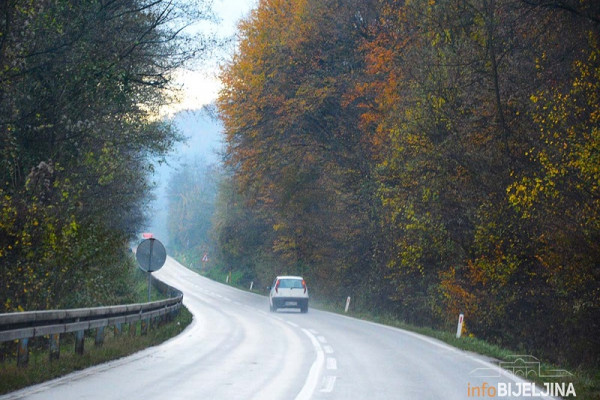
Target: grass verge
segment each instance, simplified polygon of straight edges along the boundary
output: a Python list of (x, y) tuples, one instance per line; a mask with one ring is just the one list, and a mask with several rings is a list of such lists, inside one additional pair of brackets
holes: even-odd
[[(408, 324), (391, 315), (380, 314), (371, 312), (351, 311), (344, 313), (342, 308), (325, 302), (320, 302), (316, 304), (312, 303), (311, 307), (331, 312), (402, 329), (437, 339), (454, 347), (488, 357), (492, 363), (515, 361), (510, 357), (522, 352), (507, 349), (472, 336), (464, 336), (456, 339), (456, 332), (441, 331), (426, 327), (420, 327)], [(566, 369), (573, 375), (566, 378), (540, 378), (536, 376), (530, 377), (543, 391), (545, 382), (572, 383), (575, 389), (577, 398), (589, 400), (600, 400), (600, 369), (578, 366), (572, 367), (558, 366), (546, 363), (542, 360), (540, 367), (542, 371)]]

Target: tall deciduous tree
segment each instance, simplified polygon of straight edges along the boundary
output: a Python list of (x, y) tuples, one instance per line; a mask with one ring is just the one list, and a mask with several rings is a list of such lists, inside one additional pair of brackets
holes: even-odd
[(202, 159), (196, 158), (180, 165), (179, 169), (170, 179), (168, 187), (168, 201), (169, 207), (167, 224), (169, 235), (169, 246), (178, 254), (185, 256), (186, 261), (191, 262), (198, 267), (203, 256), (212, 246), (212, 240), (210, 236), (217, 198), (217, 189), (222, 177), (216, 166), (209, 166)]
[[(161, 1), (101, 0), (83, 1), (49, 0), (36, 1), (8, 0), (0, 5), (0, 177), (0, 273), (1, 277), (0, 300), (4, 310), (84, 305), (118, 301), (118, 296), (127, 294), (127, 288), (113, 289), (125, 272), (121, 267), (122, 252), (127, 242), (140, 227), (150, 186), (147, 177), (152, 167), (147, 157), (164, 155), (179, 137), (167, 124), (156, 121), (157, 109), (171, 101), (168, 90), (172, 71), (183, 64), (205, 45), (179, 30), (188, 23), (187, 10), (179, 2)], [(189, 15), (200, 19), (207, 11), (203, 6)]]
[(257, 211), (271, 231), (264, 247), (278, 257), (278, 270), (306, 274), (316, 285), (329, 279), (362, 281), (356, 270), (363, 268), (371, 253), (371, 231), (369, 198), (374, 194), (366, 189), (370, 173), (369, 148), (358, 127), (357, 102), (348, 101), (345, 95), (352, 90), (352, 76), (361, 71), (363, 62), (359, 48), (366, 9), (362, 2), (316, 1), (262, 1), (249, 19), (241, 24), (241, 48), (224, 72), (225, 89), (221, 95), (220, 106), (227, 134), (229, 163), (235, 170), (234, 182)]
[(414, 323), (448, 327), (460, 312), (467, 314), (467, 328), (474, 334), (560, 361), (598, 363), (599, 345), (593, 330), (598, 313), (597, 150), (598, 8), (592, 1), (474, 0), (432, 0), (352, 2), (264, 0), (241, 26), (241, 47), (223, 73), (225, 88), (219, 100), (229, 146), (227, 156), (234, 175), (228, 190), (237, 190), (236, 215), (249, 221), (258, 234), (253, 241), (240, 240), (240, 232), (229, 231), (226, 242), (238, 253), (269, 261), (269, 272), (300, 272), (310, 277), (318, 295), (321, 284), (338, 298), (351, 287), (359, 287), (363, 304), (391, 311)]

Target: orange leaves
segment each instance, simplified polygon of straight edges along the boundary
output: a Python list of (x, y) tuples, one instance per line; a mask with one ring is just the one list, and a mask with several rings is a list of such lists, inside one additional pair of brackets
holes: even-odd
[(261, 2), (249, 19), (242, 24), (240, 51), (223, 72), (226, 88), (221, 94), (219, 106), (227, 135), (229, 164), (234, 168), (234, 178), (254, 226), (261, 227), (255, 243), (239, 240), (263, 258), (274, 257), (284, 266), (308, 268), (305, 274), (326, 275), (333, 271), (340, 271), (345, 258), (351, 266), (359, 262), (354, 253), (363, 245), (356, 238), (365, 234), (361, 225), (366, 219), (357, 195), (367, 179), (370, 144), (358, 128), (360, 100), (352, 92), (357, 78), (362, 76), (362, 57), (359, 53), (360, 39), (353, 23), (359, 12), (355, 4), (313, 0), (293, 1), (272, 0)]
[(476, 295), (466, 290), (466, 283), (457, 277), (457, 267), (449, 267), (446, 271), (441, 271), (439, 276), (440, 280), (439, 289), (445, 305), (450, 320), (460, 313), (471, 316), (477, 315), (477, 306), (478, 300)]
[(597, 291), (598, 281), (590, 271), (598, 257), (599, 208), (600, 71), (596, 44), (579, 39), (590, 36), (561, 15), (535, 9), (522, 2), (443, 2), (426, 0), (343, 3), (340, 13), (335, 8), (340, 2), (308, 0), (297, 2), (266, 0), (243, 26), (241, 50), (224, 72), (226, 85), (220, 103), (229, 144), (228, 157), (261, 231), (253, 252), (276, 263), (300, 265), (318, 277), (336, 273), (348, 281), (363, 282), (366, 275), (381, 289), (370, 298), (410, 317), (434, 324), (459, 311), (474, 315), (469, 329), (498, 341), (523, 336), (516, 327), (504, 337), (497, 323), (511, 313), (547, 328), (556, 324), (545, 316), (557, 310), (573, 313), (574, 306)]

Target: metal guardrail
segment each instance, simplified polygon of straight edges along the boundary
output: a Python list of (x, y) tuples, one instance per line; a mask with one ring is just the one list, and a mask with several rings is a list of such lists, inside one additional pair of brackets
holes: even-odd
[(96, 344), (101, 344), (103, 340), (103, 329), (108, 326), (114, 326), (117, 331), (121, 332), (121, 324), (130, 324), (130, 332), (132, 324), (142, 320), (142, 331), (146, 329), (152, 319), (176, 314), (182, 305), (183, 296), (182, 292), (160, 281), (154, 279), (153, 285), (160, 291), (171, 297), (167, 299), (153, 302), (101, 307), (59, 310), (36, 311), (0, 314), (0, 343), (19, 340), (19, 346), (17, 359), (19, 364), (27, 364), (27, 341), (32, 338), (49, 336), (51, 356), (53, 348), (57, 348), (60, 335), (65, 333), (76, 332), (76, 352), (83, 353), (83, 344), (84, 332), (91, 329), (97, 329)]
[(122, 323), (128, 323), (146, 319), (158, 317), (180, 308), (183, 296), (177, 297), (156, 302), (82, 309), (40, 311), (0, 314), (0, 342), (57, 334), (80, 331)]

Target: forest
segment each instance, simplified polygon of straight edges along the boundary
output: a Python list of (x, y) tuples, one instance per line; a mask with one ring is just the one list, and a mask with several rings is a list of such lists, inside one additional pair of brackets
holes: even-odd
[(239, 48), (222, 69), (223, 89), (217, 102), (226, 137), (226, 173), (221, 184), (212, 234), (221, 264), (265, 286), (278, 273), (302, 274), (307, 280), (313, 297), (338, 302), (350, 295), (358, 308), (391, 313), (411, 324), (447, 329), (455, 325), (459, 312), (464, 313), (468, 334), (564, 365), (600, 365), (600, 30), (600, 3), (592, 0), (261, 0), (256, 8), (239, 26)]
[[(339, 302), (351, 295), (356, 309), (392, 314), (410, 324), (445, 329), (454, 328), (459, 311), (465, 315), (467, 334), (566, 366), (600, 366), (600, 2), (593, 0), (263, 0), (239, 26), (239, 48), (221, 69), (223, 87), (217, 105), (225, 135), (225, 171), (192, 159), (170, 185), (173, 247), (192, 249), (196, 262), (210, 248), (210, 261), (263, 288), (279, 273), (302, 274), (315, 300)], [(190, 23), (210, 19), (210, 1), (198, 0), (0, 0), (0, 305), (3, 312), (127, 303), (132, 296), (124, 254), (146, 220), (154, 168), (183, 137), (158, 113), (162, 107), (177, 102), (173, 73), (208, 50), (212, 40), (186, 31)]]
[(155, 166), (181, 138), (169, 122), (158, 117), (161, 108), (178, 100), (173, 85), (173, 72), (204, 52), (211, 41), (183, 30), (191, 22), (210, 18), (210, 13), (203, 1), (129, 0), (1, 0), (0, 5), (0, 312), (98, 306), (131, 302), (134, 289), (131, 283), (132, 264), (127, 262), (130, 243), (143, 228), (152, 187), (151, 174)]

